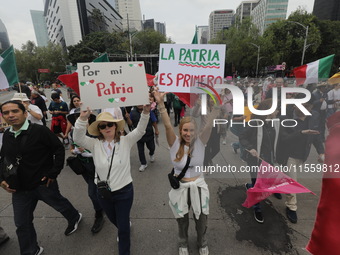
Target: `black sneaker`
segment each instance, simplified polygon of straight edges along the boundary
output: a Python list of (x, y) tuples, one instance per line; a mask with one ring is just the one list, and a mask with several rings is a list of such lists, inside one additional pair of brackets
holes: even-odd
[(103, 227), (104, 221), (104, 217), (102, 216), (100, 217), (96, 217), (93, 225), (91, 229), (91, 232), (95, 234), (96, 233), (100, 232), (100, 231)]
[(67, 228), (64, 233), (66, 236), (70, 235), (77, 230), (78, 226), (78, 225), (80, 222), (82, 218), (82, 214), (80, 213), (79, 212), (79, 216), (74, 222), (70, 223), (69, 224)]
[(280, 200), (282, 199), (282, 195), (279, 193), (274, 193), (274, 197)]
[(290, 210), (287, 206), (286, 208), (286, 215), (288, 219), (290, 222), (295, 224), (296, 222), (297, 224), (297, 215), (296, 211), (294, 211)]
[(262, 224), (264, 223), (264, 219), (261, 211), (255, 211), (254, 209), (254, 217), (257, 222), (261, 224)]

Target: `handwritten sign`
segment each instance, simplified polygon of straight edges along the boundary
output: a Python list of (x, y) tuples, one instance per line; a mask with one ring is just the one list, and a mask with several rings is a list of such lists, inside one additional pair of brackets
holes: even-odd
[(223, 82), (225, 57), (225, 45), (197, 44), (179, 45), (181, 44), (161, 44), (160, 47), (159, 68), (158, 77), (158, 84), (160, 91), (171, 92), (180, 92), (187, 93), (198, 92), (195, 88), (200, 87), (199, 82), (205, 83), (213, 87), (216, 84), (222, 84)]
[(78, 63), (78, 69), (80, 93), (83, 103), (83, 108), (97, 109), (117, 107), (128, 106), (141, 105), (149, 103), (148, 88), (146, 78), (144, 63), (142, 62), (114, 62), (106, 63)]

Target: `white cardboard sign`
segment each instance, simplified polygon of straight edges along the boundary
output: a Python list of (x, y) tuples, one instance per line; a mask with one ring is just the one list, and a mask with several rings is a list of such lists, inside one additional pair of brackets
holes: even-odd
[(144, 62), (104, 62), (102, 63), (78, 63), (78, 70), (80, 94), (83, 104), (82, 108), (98, 109), (107, 108), (127, 106), (142, 105), (149, 103), (148, 89), (145, 71)]
[(194, 87), (200, 87), (199, 82), (205, 83), (213, 87), (216, 84), (222, 84), (224, 75), (225, 51), (225, 45), (201, 44), (161, 44), (160, 47), (159, 66), (158, 79), (158, 86), (160, 91), (171, 92), (194, 93), (201, 93)]

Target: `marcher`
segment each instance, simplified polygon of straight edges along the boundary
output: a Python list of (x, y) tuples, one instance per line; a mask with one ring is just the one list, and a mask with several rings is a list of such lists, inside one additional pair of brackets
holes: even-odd
[(335, 167), (340, 165), (340, 152), (339, 148), (340, 140), (340, 110), (331, 115), (327, 120), (327, 126), (330, 134), (327, 136), (325, 144), (325, 160), (324, 162), (326, 167), (322, 181), (322, 187), (314, 228), (309, 242), (306, 248), (310, 253), (315, 255), (328, 254), (338, 254), (340, 230), (338, 226), (340, 225), (340, 206), (337, 195), (340, 189), (340, 173), (334, 171)]
[[(153, 111), (150, 111), (150, 118), (147, 126), (145, 131), (146, 131), (142, 138), (137, 142), (137, 146), (138, 150), (139, 158), (141, 165), (139, 168), (139, 171), (142, 172), (147, 168), (147, 163), (145, 155), (145, 144), (149, 151), (150, 161), (152, 164), (155, 160), (155, 155), (154, 157), (155, 149), (155, 136), (157, 137), (159, 134), (156, 116), (155, 115)], [(141, 105), (137, 105), (139, 106), (134, 107), (132, 111), (130, 113), (130, 118), (127, 119), (129, 125), (132, 125), (131, 124), (135, 127), (137, 126), (140, 120), (141, 114), (143, 110), (143, 106)]]
[(197, 171), (197, 167), (203, 169), (203, 163), (205, 147), (209, 139), (212, 127), (213, 120), (221, 110), (219, 108), (212, 112), (205, 128), (199, 133), (197, 126), (193, 118), (189, 117), (184, 117), (179, 124), (179, 129), (180, 137), (176, 135), (163, 101), (164, 93), (159, 93), (157, 89), (153, 92), (158, 104), (159, 110), (166, 132), (167, 141), (170, 148), (170, 153), (171, 159), (174, 169), (175, 176), (179, 176), (189, 159), (190, 161), (189, 166), (186, 171), (184, 176), (180, 181), (180, 187), (177, 189), (171, 189), (169, 196), (170, 199), (169, 204), (176, 219), (178, 224), (179, 234), (179, 255), (188, 255), (188, 238), (189, 216), (189, 210), (192, 205), (197, 234), (197, 239), (200, 255), (208, 255), (209, 251), (206, 237), (207, 223), (207, 216), (209, 213), (209, 191), (203, 175), (201, 171)]
[(41, 111), (43, 115), (42, 121), (44, 126), (46, 126), (47, 113), (47, 109), (46, 102), (40, 94), (38, 90), (33, 90), (31, 94), (31, 104), (38, 106)]
[[(272, 114), (265, 116), (252, 115), (251, 118), (258, 122), (256, 126), (247, 126), (239, 135), (239, 140), (242, 146), (246, 150), (245, 159), (249, 167), (260, 166), (262, 159), (272, 165), (276, 162), (281, 164), (285, 163), (285, 158), (283, 153), (279, 150), (281, 146), (281, 140), (282, 136), (280, 126), (276, 120), (274, 127), (271, 123), (264, 121), (266, 120), (275, 119), (277, 114), (277, 109)], [(260, 203), (253, 206), (255, 220), (259, 223), (264, 223), (264, 219), (260, 205)], [(272, 99), (266, 99), (260, 103), (257, 109), (260, 110), (267, 110), (271, 108), (272, 104)], [(251, 172), (251, 183), (246, 183), (246, 189), (254, 187), (256, 182), (257, 172)], [(276, 197), (281, 200), (281, 195), (277, 193)], [(262, 127), (259, 120), (263, 121)]]
[(130, 154), (131, 148), (144, 134), (149, 119), (150, 109), (150, 105), (143, 107), (140, 120), (136, 128), (131, 132), (125, 136), (121, 135), (124, 129), (125, 124), (124, 120), (115, 119), (110, 113), (104, 112), (98, 115), (96, 119), (88, 128), (88, 133), (93, 136), (98, 136), (98, 138), (91, 138), (86, 135), (86, 129), (91, 112), (89, 109), (81, 112), (80, 116), (76, 122), (74, 132), (74, 140), (76, 144), (92, 152), (94, 161), (96, 174), (95, 181), (98, 187), (99, 196), (98, 197), (101, 205), (110, 221), (118, 228), (119, 250), (120, 255), (130, 255), (130, 212), (133, 201), (133, 187), (131, 175)]
[[(285, 148), (287, 153), (288, 159), (286, 164), (289, 169), (301, 169), (310, 154), (311, 146), (313, 144), (316, 150), (319, 155), (318, 161), (323, 163), (324, 157), (324, 147), (321, 138), (319, 130), (319, 114), (312, 110), (313, 100), (311, 99), (308, 103), (302, 104), (312, 115), (307, 117), (300, 109), (296, 108), (294, 111), (295, 119), (297, 123), (296, 127), (287, 128), (285, 129), (288, 135), (284, 140)], [(286, 215), (290, 222), (297, 223), (297, 201), (296, 194), (286, 194)], [(297, 171), (291, 171), (286, 174), (295, 180), (297, 180)], [(297, 97), (298, 99), (300, 95), (298, 93)]]
[(51, 129), (53, 133), (54, 133), (63, 140), (65, 145), (68, 145), (69, 143), (68, 139), (62, 139), (65, 137), (63, 136), (66, 132), (67, 124), (66, 115), (69, 112), (67, 104), (63, 101), (62, 102), (58, 94), (59, 93), (52, 93), (51, 96), (52, 101), (49, 106), (48, 110), (52, 116)]
[(25, 107), (28, 113), (27, 115), (27, 119), (32, 123), (43, 125), (42, 118), (43, 120), (43, 116), (42, 112), (39, 107), (30, 103), (30, 99), (27, 97), (25, 93), (15, 93), (12, 99), (10, 100), (16, 101), (22, 103)]
[[(77, 156), (86, 170), (82, 175), (83, 179), (84, 179), (88, 186), (88, 195), (91, 200), (93, 207), (95, 211), (95, 220), (91, 228), (91, 232), (95, 234), (99, 232), (102, 228), (104, 223), (104, 216), (102, 207), (99, 202), (97, 194), (97, 188), (94, 182), (95, 174), (95, 166), (93, 160), (92, 153), (89, 151), (77, 145), (73, 140), (73, 128), (76, 120), (80, 114), (80, 103), (81, 105), (80, 97), (74, 94), (71, 98), (70, 109), (70, 113), (67, 117), (68, 124), (66, 133), (64, 138), (68, 138), (68, 133), (71, 143), (70, 149), (71, 153)], [(92, 114), (88, 121), (90, 125), (96, 118), (96, 116)]]
[[(7, 101), (1, 105), (1, 111), (4, 119), (12, 127), (6, 130), (3, 136), (3, 145), (1, 150), (0, 175), (0, 184), (7, 192), (12, 193), (12, 200), (14, 215), (14, 220), (20, 248), (21, 255), (34, 255), (43, 253), (43, 248), (38, 245), (36, 232), (33, 223), (34, 218), (33, 214), (38, 201), (41, 200), (52, 207), (63, 215), (68, 220), (68, 226), (63, 234), (69, 235), (76, 231), (82, 216), (73, 206), (69, 201), (60, 194), (58, 183), (56, 179), (64, 165), (65, 152), (64, 148), (58, 138), (46, 127), (42, 125), (32, 124), (27, 120), (27, 112), (24, 105), (15, 101)], [(18, 166), (16, 173), (9, 177), (5, 175), (5, 167)]]

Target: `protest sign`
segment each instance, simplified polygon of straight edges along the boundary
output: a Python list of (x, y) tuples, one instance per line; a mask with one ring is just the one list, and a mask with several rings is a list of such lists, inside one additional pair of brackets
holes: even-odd
[(144, 63), (142, 62), (102, 62), (100, 63), (78, 63), (79, 84), (80, 94), (83, 104), (82, 108), (86, 109), (87, 106), (91, 109), (97, 109), (128, 106), (148, 104), (149, 102), (148, 89), (146, 78)]
[(158, 84), (160, 91), (171, 92), (194, 93), (203, 93), (199, 90), (194, 89), (201, 86), (199, 82), (207, 84), (212, 87), (216, 84), (222, 84), (223, 82), (225, 57), (225, 45), (199, 44), (190, 44), (186, 45), (182, 44), (161, 44), (160, 47), (159, 68), (158, 77)]

